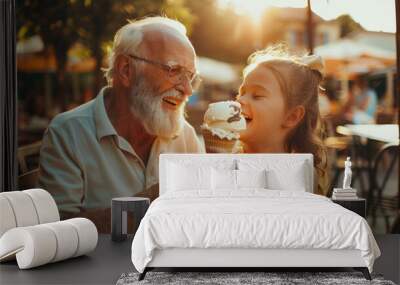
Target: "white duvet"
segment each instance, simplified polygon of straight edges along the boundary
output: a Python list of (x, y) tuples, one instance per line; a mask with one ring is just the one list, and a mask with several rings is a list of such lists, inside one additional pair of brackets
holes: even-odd
[(176, 248), (278, 248), (325, 249), (359, 249), (367, 267), (371, 273), (374, 261), (380, 255), (380, 251), (365, 219), (354, 213), (332, 202), (328, 198), (306, 192), (257, 189), (241, 189), (240, 191), (211, 193), (195, 191), (174, 192), (165, 194), (154, 200), (145, 216), (141, 222), (132, 244), (132, 261), (136, 269), (141, 273), (152, 258), (155, 249)]

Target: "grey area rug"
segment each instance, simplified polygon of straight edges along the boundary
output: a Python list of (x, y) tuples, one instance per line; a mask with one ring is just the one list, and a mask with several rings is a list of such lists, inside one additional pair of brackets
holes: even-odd
[(149, 284), (155, 284), (159, 285), (168, 284), (176, 285), (197, 284), (211, 284), (215, 285), (220, 284), (226, 285), (243, 284), (282, 284), (286, 285), (299, 284), (326, 284), (331, 285), (336, 284), (340, 285), (351, 284), (385, 284), (396, 285), (392, 281), (384, 280), (381, 275), (372, 275), (373, 281), (366, 280), (361, 272), (155, 272), (149, 271), (144, 280), (138, 281), (139, 273), (130, 273), (122, 274), (116, 284), (119, 285), (129, 285), (138, 284), (142, 285)]

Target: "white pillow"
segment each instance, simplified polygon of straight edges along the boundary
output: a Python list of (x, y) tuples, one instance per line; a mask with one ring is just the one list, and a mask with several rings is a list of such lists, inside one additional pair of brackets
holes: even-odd
[(212, 168), (212, 190), (237, 190), (241, 188), (267, 188), (266, 170), (241, 170), (219, 169)]
[(278, 190), (301, 191), (306, 191), (306, 184), (307, 186), (305, 175), (303, 164), (298, 164), (289, 171), (291, 172), (286, 172), (276, 169), (269, 170), (266, 172), (268, 189)]
[(238, 189), (243, 188), (267, 188), (267, 178), (266, 173), (268, 172), (265, 169), (261, 170), (236, 170), (236, 175), (237, 187)]
[(237, 189), (236, 184), (236, 170), (228, 169), (217, 169), (213, 167), (211, 172), (212, 174), (212, 189), (215, 190), (221, 189), (230, 190), (235, 190)]
[(211, 189), (211, 167), (201, 166), (188, 166), (169, 162), (168, 167), (167, 187), (168, 191), (183, 191), (187, 190), (200, 189), (207, 190)]
[(266, 174), (267, 188), (273, 190), (283, 190), (302, 191), (306, 191), (308, 185), (306, 176), (307, 170), (305, 161), (281, 160), (272, 161), (268, 161), (256, 159), (249, 160), (238, 160), (238, 166), (239, 170), (246, 170), (257, 171), (261, 169), (266, 169)]

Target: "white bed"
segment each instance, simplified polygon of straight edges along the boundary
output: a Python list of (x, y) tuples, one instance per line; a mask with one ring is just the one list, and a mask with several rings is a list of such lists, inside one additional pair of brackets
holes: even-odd
[[(374, 260), (381, 254), (367, 223), (362, 217), (332, 202), (328, 198), (313, 194), (313, 165), (312, 154), (162, 154), (160, 158), (159, 178), (160, 186), (160, 196), (151, 205), (140, 225), (132, 243), (132, 261), (137, 270), (142, 273), (140, 279), (144, 278), (146, 271), (156, 267), (292, 267), (354, 267), (362, 270), (366, 278), (370, 278)], [(235, 173), (235, 188), (221, 180), (215, 183), (225, 173)], [(257, 177), (262, 177), (265, 169), (267, 185), (263, 188), (259, 188)], [(211, 176), (211, 188), (204, 182)], [(192, 178), (190, 172), (194, 169), (199, 169)], [(274, 190), (265, 188), (272, 185)]]

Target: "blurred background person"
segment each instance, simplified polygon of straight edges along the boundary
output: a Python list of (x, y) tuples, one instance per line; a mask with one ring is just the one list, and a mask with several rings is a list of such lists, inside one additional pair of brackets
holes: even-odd
[(376, 92), (368, 86), (368, 82), (365, 77), (361, 76), (362, 77), (358, 77), (350, 89), (349, 96), (344, 110), (346, 118), (351, 122), (355, 124), (371, 124), (375, 123), (375, 113), (376, 115), (378, 101)]

